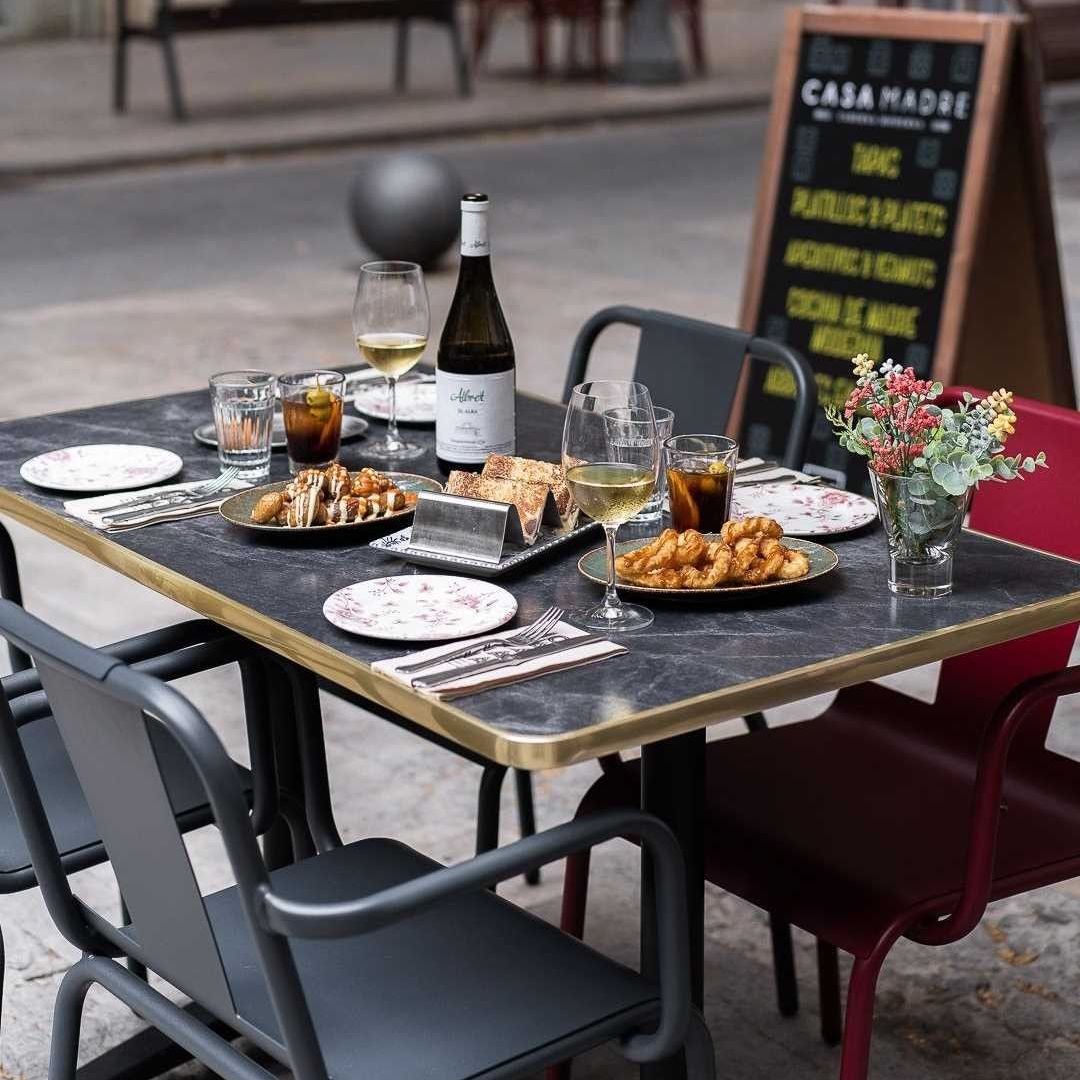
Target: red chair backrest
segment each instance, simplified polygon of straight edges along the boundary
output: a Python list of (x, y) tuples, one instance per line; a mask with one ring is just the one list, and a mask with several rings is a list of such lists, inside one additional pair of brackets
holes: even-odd
[[(1076, 489), (1076, 468), (1080, 461), (1080, 412), (1019, 397), (1012, 406), (1018, 417), (1016, 434), (1008, 441), (1008, 452), (1034, 455), (1044, 449), (1049, 467), (1008, 483), (984, 482), (973, 495), (969, 524), (971, 528), (1017, 543), (1080, 560), (1080, 501)], [(976, 736), (1003, 697), (1022, 680), (1067, 666), (1077, 631), (1077, 623), (946, 660), (942, 669), (934, 708), (955, 723), (961, 717), (970, 734)], [(1053, 707), (1048, 707), (1040, 722), (1028, 722), (1014, 748), (1014, 755), (1043, 747)], [(949, 388), (939, 401), (944, 406), (960, 400), (965, 389), (982, 398), (986, 392), (965, 387)], [(962, 581), (962, 564), (958, 564), (958, 578)]]

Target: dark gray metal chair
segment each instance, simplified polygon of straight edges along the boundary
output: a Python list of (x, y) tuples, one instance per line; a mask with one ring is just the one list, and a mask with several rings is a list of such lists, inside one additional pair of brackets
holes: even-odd
[[(0, 699), (0, 760), (50, 913), (67, 939), (85, 954), (65, 976), (57, 996), (49, 1080), (74, 1080), (83, 998), (91, 984), (102, 985), (226, 1080), (269, 1080), (268, 1070), (122, 966), (123, 956), (143, 963), (302, 1080), (364, 1075), (365, 1079), (524, 1077), (549, 1063), (615, 1038), (631, 1061), (654, 1061), (684, 1049), (692, 1080), (713, 1080), (713, 1046), (703, 1022), (690, 1006), (686, 901), (681, 854), (668, 828), (636, 810), (584, 818), (447, 868), (396, 842), (379, 838), (337, 846), (273, 873), (263, 863), (234, 765), (202, 715), (170, 685), (62, 635), (9, 602), (0, 602), (0, 633), (32, 656), (84, 793), (100, 828), (134, 920), (118, 928), (72, 895), (29, 771), (23, 767), (13, 711)], [(654, 984), (492, 894), (489, 886), (580, 849), (626, 833), (638, 837), (651, 857), (657, 883), (658, 981)], [(203, 786), (237, 884), (207, 897), (201, 896), (170, 803), (155, 741), (173, 740)], [(320, 724), (297, 716), (305, 776), (326, 765)]]
[[(262, 835), (272, 826), (279, 810), (273, 751), (267, 729), (271, 697), (264, 662), (245, 644), (238, 650), (234, 636), (205, 620), (194, 620), (118, 642), (100, 650), (101, 654), (122, 659), (162, 678), (180, 678), (236, 661), (240, 668), (248, 725), (250, 757), (259, 779), (258, 783), (244, 766), (236, 765), (238, 783), (253, 809), (253, 827)], [(36, 801), (52, 834), (61, 873), (66, 875), (106, 862), (109, 858), (52, 716), (36, 670), (26, 668), (0, 681), (0, 690), (14, 723), (9, 736), (18, 743), (16, 759), (34, 789)], [(185, 832), (210, 824), (213, 816), (194, 771), (172, 742), (158, 737), (154, 743), (179, 830)], [(11, 894), (36, 887), (38, 882), (14, 803), (19, 789), (0, 788), (0, 894)], [(3, 993), (4, 971), (3, 938), (0, 934), (0, 1001)], [(146, 973), (136, 961), (131, 970), (143, 977)]]
[[(802, 469), (817, 404), (817, 386), (812, 368), (801, 354), (789, 346), (734, 329), (669, 313), (626, 306), (613, 306), (597, 312), (584, 324), (574, 344), (564, 390), (564, 401), (568, 401), (574, 386), (585, 380), (591, 352), (602, 330), (617, 323), (641, 329), (633, 377), (649, 386), (655, 402), (675, 411), (677, 433), (721, 433), (726, 428), (746, 361), (751, 358), (786, 366), (794, 380), (796, 395), (782, 462), (788, 468)], [(791, 927), (775, 918), (771, 924), (778, 1006), (782, 1015), (791, 1016), (799, 1010)], [(768, 730), (764, 715), (754, 712), (743, 719), (751, 733)], [(617, 771), (623, 763), (617, 754), (600, 759), (605, 772)]]
[(649, 387), (655, 403), (674, 410), (679, 433), (722, 433), (727, 425), (746, 360), (751, 358), (779, 364), (790, 370), (796, 384), (795, 408), (782, 461), (789, 468), (802, 468), (817, 403), (817, 386), (812, 368), (798, 352), (788, 346), (735, 329), (670, 313), (622, 305), (601, 309), (584, 324), (574, 344), (563, 393), (564, 403), (569, 401), (573, 387), (585, 380), (590, 354), (602, 330), (617, 323), (641, 329), (633, 377)]
[[(20, 605), (22, 604), (22, 591), (15, 550), (11, 537), (4, 525), (0, 521), (0, 599), (8, 599)], [(31, 667), (29, 657), (16, 646), (8, 643), (7, 647), (12, 671), (18, 672)]]

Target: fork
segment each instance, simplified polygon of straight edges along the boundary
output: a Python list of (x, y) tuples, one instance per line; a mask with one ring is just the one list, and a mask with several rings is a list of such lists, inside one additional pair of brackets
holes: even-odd
[(102, 516), (101, 521), (106, 526), (145, 514), (151, 511), (184, 504), (189, 501), (195, 502), (213, 495), (227, 487), (239, 474), (238, 467), (229, 467), (216, 477), (194, 487), (141, 499), (133, 499), (119, 505), (119, 511)]
[(553, 605), (532, 623), (510, 635), (502, 638), (491, 636), (479, 642), (475, 642), (443, 655), (396, 668), (396, 674), (411, 675), (430, 667), (435, 667), (483, 652), (495, 646), (507, 646), (513, 649), (527, 647), (544, 639), (565, 614), (564, 609)]

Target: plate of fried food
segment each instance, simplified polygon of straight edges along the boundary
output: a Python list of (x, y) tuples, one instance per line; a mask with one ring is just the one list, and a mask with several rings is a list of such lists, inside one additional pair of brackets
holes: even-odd
[[(712, 596), (794, 585), (818, 578), (834, 569), (839, 564), (835, 552), (811, 541), (784, 537), (783, 528), (773, 519), (759, 516), (725, 522), (719, 534), (667, 529), (656, 538), (621, 542), (616, 547), (617, 587), (627, 591), (674, 596)], [(601, 547), (584, 554), (577, 565), (585, 578), (606, 585), (606, 551)]]
[(394, 472), (382, 473), (366, 467), (352, 473), (337, 462), (323, 469), (303, 469), (291, 480), (266, 484), (237, 493), (221, 503), (220, 514), (231, 523), (244, 528), (272, 532), (302, 530), (307, 533), (371, 525), (401, 518), (413, 512), (419, 491), (441, 492), (443, 486), (433, 479), (415, 474)]

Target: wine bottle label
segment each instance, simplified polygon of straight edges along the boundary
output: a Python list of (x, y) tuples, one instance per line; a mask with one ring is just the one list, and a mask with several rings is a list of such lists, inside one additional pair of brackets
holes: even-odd
[(482, 464), (490, 453), (513, 454), (515, 449), (515, 370), (510, 370), (493, 374), (470, 375), (437, 370), (436, 452), (439, 458), (455, 463)]
[(490, 256), (487, 211), (489, 205), (488, 201), (478, 202), (463, 201), (461, 205), (462, 215), (460, 252), (464, 256)]

